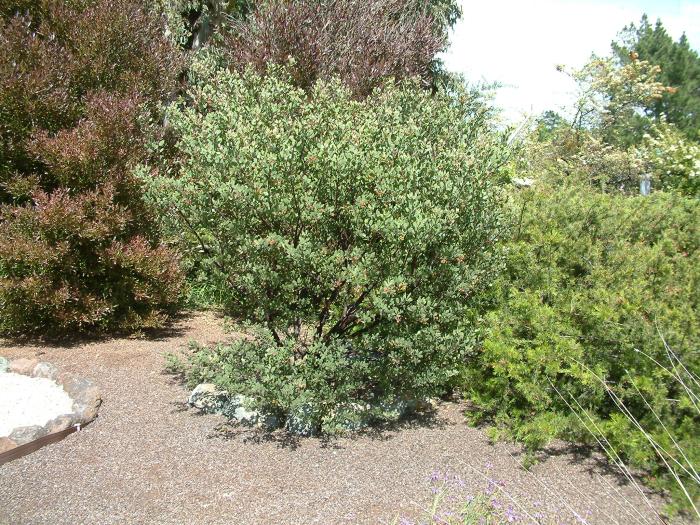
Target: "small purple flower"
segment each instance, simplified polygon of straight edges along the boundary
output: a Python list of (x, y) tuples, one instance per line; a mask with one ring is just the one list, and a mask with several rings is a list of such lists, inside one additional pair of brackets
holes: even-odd
[(509, 505), (507, 509), (505, 511), (504, 515), (509, 524), (520, 520), (520, 517), (515, 511), (511, 505)]
[(430, 476), (429, 479), (431, 482), (436, 482), (440, 480), (441, 478), (441, 474), (437, 471), (433, 471)]
[(493, 480), (489, 479), (485, 492), (488, 495), (492, 495), (496, 490), (496, 484)]
[(441, 514), (443, 515), (436, 515), (433, 517), (436, 523), (438, 524), (449, 525), (449, 521), (447, 520), (448, 514), (446, 513)]
[(399, 525), (416, 525), (412, 521), (404, 517), (402, 517), (399, 522)]
[(505, 482), (489, 479), (485, 492), (488, 495), (492, 495), (496, 490), (505, 486)]

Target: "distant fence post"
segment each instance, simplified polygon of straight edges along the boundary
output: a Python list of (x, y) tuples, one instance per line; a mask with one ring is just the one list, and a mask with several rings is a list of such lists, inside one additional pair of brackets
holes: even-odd
[(640, 176), (640, 194), (643, 196), (649, 196), (651, 189), (651, 174), (647, 173)]

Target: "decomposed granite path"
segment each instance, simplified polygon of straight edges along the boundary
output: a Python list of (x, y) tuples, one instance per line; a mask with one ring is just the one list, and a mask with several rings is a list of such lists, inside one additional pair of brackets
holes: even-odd
[(460, 478), (466, 493), (484, 488), (487, 476), (504, 482), (502, 490), (532, 515), (538, 512), (558, 515), (551, 523), (574, 523), (578, 519), (592, 524), (658, 523), (649, 507), (632, 486), (623, 484), (599, 459), (577, 455), (561, 446), (529, 473), (518, 466), (522, 458), (516, 446), (489, 443), (484, 430), (468, 427), (459, 404), (441, 403), (433, 417), (358, 436), (327, 441), (311, 438), (292, 439), (280, 431), (270, 435), (225, 426), (223, 417), (199, 414), (184, 404), (188, 391), (164, 371), (164, 352), (182, 350), (191, 339), (207, 343), (225, 339), (220, 318), (200, 312), (177, 322), (172, 329), (158, 336), (144, 339), (123, 338), (61, 345), (20, 345), (6, 341), (0, 345), (0, 354), (10, 357), (37, 357), (96, 382), (104, 400), (97, 420), (81, 431), (25, 457), (0, 467), (0, 524), (323, 524), (392, 523), (396, 515), (415, 517), (432, 501), (429, 476), (436, 471)]

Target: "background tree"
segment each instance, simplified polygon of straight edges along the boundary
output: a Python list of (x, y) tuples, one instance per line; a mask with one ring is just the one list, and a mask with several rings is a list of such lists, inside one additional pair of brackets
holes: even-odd
[(565, 118), (556, 111), (546, 110), (535, 121), (537, 139), (543, 142), (551, 139), (563, 128), (569, 127), (569, 124)]
[(435, 56), (447, 46), (447, 29), (456, 19), (459, 12), (454, 2), (445, 1), (426, 3), (413, 0), (372, 0), (361, 2), (346, 0), (300, 0), (292, 1), (269, 0), (259, 2), (249, 16), (230, 20), (225, 30), (223, 47), (233, 67), (242, 70), (250, 66), (263, 74), (271, 63), (286, 65), (292, 60), (290, 71), (296, 84), (308, 90), (317, 80), (338, 76), (351, 88), (356, 97), (365, 97), (387, 77), (401, 78), (417, 76), (422, 78), (426, 86), (433, 86), (441, 70)]
[[(661, 98), (652, 101), (644, 108), (647, 114), (658, 121), (664, 114), (667, 122), (674, 124), (691, 139), (700, 141), (700, 57), (696, 51), (691, 48), (685, 34), (675, 43), (658, 19), (653, 28), (645, 14), (637, 27), (633, 23), (623, 29), (618, 40), (612, 43), (613, 50), (619, 63), (624, 66), (637, 59), (649, 62), (660, 67), (659, 81), (673, 89), (665, 92)], [(640, 128), (636, 124), (633, 129)]]
[(646, 61), (635, 59), (624, 65), (616, 64), (613, 59), (594, 56), (580, 69), (569, 73), (578, 85), (578, 94), (572, 126), (575, 130), (594, 132), (609, 144), (627, 146), (629, 120), (646, 107), (661, 99), (668, 89), (659, 79), (661, 68)]

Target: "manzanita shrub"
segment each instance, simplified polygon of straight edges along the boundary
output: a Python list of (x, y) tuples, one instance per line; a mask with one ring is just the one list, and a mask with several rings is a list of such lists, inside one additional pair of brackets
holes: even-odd
[(163, 19), (136, 0), (41, 0), (33, 2), (0, 2), (0, 190), (0, 333), (62, 332), (103, 328), (139, 328), (160, 323), (168, 309), (177, 303), (182, 280), (174, 254), (157, 242), (152, 214), (142, 202), (140, 184), (131, 174), (132, 165), (146, 157), (146, 132), (158, 102), (172, 95), (179, 64), (178, 55), (165, 36)]
[(568, 178), (566, 184), (551, 184), (542, 177), (532, 189), (520, 191), (513, 199), (513, 215), (517, 219), (511, 239), (505, 245), (506, 269), (492, 290), (492, 311), (485, 316), (485, 335), (474, 366), (469, 367), (464, 379), (465, 392), (475, 404), (476, 421), (492, 421), (494, 434), (519, 440), (534, 450), (559, 437), (602, 445), (617, 465), (621, 460), (643, 471), (649, 484), (671, 490), (675, 507), (688, 508), (688, 500), (674, 475), (678, 476), (692, 498), (700, 496), (700, 482), (696, 470), (700, 462), (700, 415), (697, 393), (700, 362), (700, 201), (674, 193), (656, 192), (647, 197), (599, 193)]
[(177, 137), (178, 167), (157, 177), (146, 176), (152, 200), (162, 207), (171, 231), (183, 240), (190, 261), (194, 261), (233, 317), (251, 324), (252, 339), (200, 353), (192, 380), (209, 379), (232, 391), (252, 395), (268, 407), (285, 414), (301, 404), (310, 404), (316, 423), (332, 427), (334, 408), (345, 402), (415, 397), (441, 393), (455, 376), (472, 339), (472, 328), (464, 319), (471, 300), (491, 281), (494, 269), (493, 245), (501, 233), (499, 198), (491, 182), (507, 155), (500, 136), (490, 129), (490, 112), (475, 92), (429, 95), (413, 82), (388, 85), (361, 102), (353, 99), (351, 91), (339, 81), (317, 83), (310, 94), (295, 85), (284, 70), (273, 70), (263, 77), (251, 71), (241, 74), (219, 69), (207, 58), (194, 63), (188, 101), (171, 109), (168, 119)]

